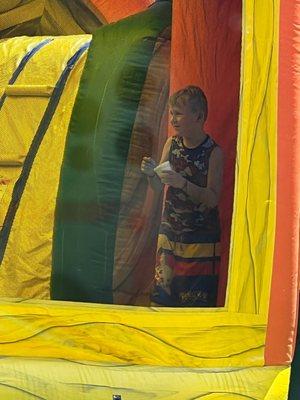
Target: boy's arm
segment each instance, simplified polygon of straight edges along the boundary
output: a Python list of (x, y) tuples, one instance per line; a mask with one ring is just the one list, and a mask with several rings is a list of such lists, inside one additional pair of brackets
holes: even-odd
[(159, 165), (169, 160), (169, 155), (172, 141), (172, 137), (169, 137), (166, 141), (166, 142), (163, 148), (162, 155), (160, 160)]
[[(161, 191), (164, 185), (162, 183), (160, 179), (156, 173), (155, 173), (153, 177), (147, 177), (150, 185), (153, 190), (159, 192), (157, 191)], [(164, 145), (161, 157), (159, 164), (161, 164), (169, 160), (169, 155), (172, 139), (172, 137), (169, 137)]]
[(221, 192), (223, 172), (223, 155), (222, 151), (220, 147), (215, 147), (211, 154), (209, 162), (208, 176), (207, 183), (207, 187), (203, 188), (196, 185), (190, 182), (184, 182), (184, 190), (191, 199), (195, 204), (203, 203), (212, 208), (217, 206)]

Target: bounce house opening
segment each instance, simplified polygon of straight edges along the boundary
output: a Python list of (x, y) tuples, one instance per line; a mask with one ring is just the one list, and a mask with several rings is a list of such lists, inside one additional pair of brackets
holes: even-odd
[[(226, 292), (233, 198), (239, 95), (241, 40), (241, 1), (235, 1), (230, 5), (205, 8), (196, 16), (201, 23), (198, 40), (198, 49), (194, 48), (193, 24), (184, 28), (179, 11), (172, 23), (169, 2), (164, 2), (112, 25), (106, 24), (92, 35), (58, 36), (40, 37), (36, 36), (7, 39), (0, 44), (5, 54), (6, 72), (3, 76), (0, 119), (6, 133), (0, 138), (3, 151), (1, 163), (1, 252), (0, 293), (2, 297), (34, 298), (150, 306), (208, 307), (223, 306)], [(168, 181), (164, 190), (155, 190), (153, 182), (165, 179), (157, 169), (154, 180), (143, 171), (142, 164), (145, 157), (158, 164), (170, 160), (172, 171), (184, 179), (174, 187)], [(191, 140), (180, 131), (180, 107), (189, 113), (189, 105), (202, 94), (208, 106), (207, 121), (203, 113), (203, 104), (198, 110), (198, 121), (190, 120), (197, 137)], [(63, 7), (69, 17), (79, 15), (64, 2), (47, 3), (36, 32), (54, 34), (50, 16), (57, 7)], [(201, 186), (206, 190), (211, 182), (210, 200), (191, 202), (188, 197)], [(188, 87), (171, 103), (168, 96)], [(14, 34), (14, 30), (5, 30), (3, 37)], [(187, 66), (183, 54), (192, 56)], [(197, 66), (191, 63), (197, 51)], [(180, 73), (180, 69), (189, 71), (188, 75)], [(166, 142), (171, 144), (165, 155)], [(173, 122), (169, 123), (171, 110)]]

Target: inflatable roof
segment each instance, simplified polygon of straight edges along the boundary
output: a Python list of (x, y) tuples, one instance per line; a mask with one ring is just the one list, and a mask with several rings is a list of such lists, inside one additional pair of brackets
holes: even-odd
[[(145, 0), (5, 0), (0, 3), (0, 127), (0, 294), (1, 300), (0, 399), (123, 399), (222, 399), (291, 400), (300, 398), (300, 354), (296, 344), (299, 296), (299, 22), (299, 0), (226, 0), (222, 1), (190, 0), (157, 1)], [(163, 198), (149, 189), (140, 169), (141, 157), (148, 155), (158, 160), (167, 137), (174, 134), (168, 123), (168, 96), (189, 84), (204, 88), (209, 103), (208, 130), (224, 151), (225, 159), (220, 211), (222, 230), (217, 308), (187, 308), (157, 307), (150, 304), (149, 295), (154, 273), (155, 251)]]

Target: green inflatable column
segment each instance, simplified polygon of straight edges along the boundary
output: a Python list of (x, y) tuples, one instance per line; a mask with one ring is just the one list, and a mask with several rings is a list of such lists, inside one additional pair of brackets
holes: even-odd
[(159, 2), (143, 12), (113, 24), (102, 27), (93, 36), (70, 123), (62, 168), (57, 201), (53, 245), (53, 262), (51, 282), (51, 299), (108, 303), (112, 303), (112, 280), (114, 265), (114, 253), (118, 218), (124, 173), (134, 123), (148, 68), (156, 41), (160, 33), (171, 24), (171, 6), (169, 2)]

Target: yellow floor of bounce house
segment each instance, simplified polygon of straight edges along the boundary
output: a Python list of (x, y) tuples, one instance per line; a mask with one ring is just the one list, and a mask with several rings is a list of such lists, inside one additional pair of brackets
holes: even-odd
[(76, 399), (85, 400), (99, 400), (112, 399), (114, 395), (121, 395), (122, 400), (160, 399), (171, 400), (231, 400), (246, 399), (283, 400), (287, 397), (290, 368), (286, 367), (233, 368), (213, 369), (182, 368), (160, 367), (98, 363), (70, 360), (17, 358), (13, 357), (0, 358), (0, 374), (1, 378), (0, 391), (0, 399), (11, 400), (51, 399), (62, 400)]

